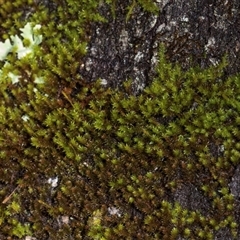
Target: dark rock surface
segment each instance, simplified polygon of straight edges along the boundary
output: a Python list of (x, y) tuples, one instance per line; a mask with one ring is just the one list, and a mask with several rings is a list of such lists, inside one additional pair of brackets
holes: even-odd
[(80, 72), (85, 79), (93, 81), (99, 78), (106, 80), (109, 85), (114, 87), (118, 86), (127, 79), (132, 79), (134, 82), (134, 92), (140, 91), (151, 81), (154, 76), (154, 69), (157, 59), (156, 57), (161, 43), (165, 45), (168, 57), (171, 61), (180, 63), (184, 69), (197, 65), (203, 68), (217, 64), (222, 58), (227, 53), (229, 61), (229, 66), (226, 71), (227, 74), (237, 73), (240, 59), (239, 54), (240, 44), (239, 40), (240, 32), (238, 27), (240, 22), (240, 3), (236, 0), (230, 1), (224, 0), (216, 1), (196, 0), (192, 1), (174, 0), (159, 1), (155, 1), (160, 10), (157, 16), (153, 14), (142, 11), (141, 7), (136, 7), (128, 19), (126, 19), (127, 7), (131, 3), (128, 1), (118, 1), (115, 11), (115, 18), (108, 5), (102, 4), (99, 11), (106, 17), (107, 22), (103, 23), (94, 23), (92, 26), (92, 35), (85, 62), (81, 67)]

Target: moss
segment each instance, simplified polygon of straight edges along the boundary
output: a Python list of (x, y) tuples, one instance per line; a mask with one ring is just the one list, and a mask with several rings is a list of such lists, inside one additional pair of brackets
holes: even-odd
[[(103, 17), (96, 13), (98, 5), (96, 1), (72, 1), (55, 1), (57, 5), (53, 14), (47, 15), (47, 11), (42, 5), (37, 13), (32, 15), (32, 23), (41, 23), (42, 27), (39, 34), (43, 35), (43, 41), (34, 51), (34, 55), (29, 55), (19, 61), (13, 52), (6, 58), (10, 66), (2, 68), (0, 96), (1, 105), (0, 112), (0, 180), (2, 187), (0, 194), (2, 204), (0, 221), (3, 238), (8, 236), (20, 238), (30, 234), (40, 239), (60, 239), (67, 238), (82, 239), (88, 236), (95, 239), (176, 239), (181, 236), (191, 239), (214, 239), (214, 233), (220, 229), (228, 228), (234, 238), (237, 234), (238, 224), (235, 219), (234, 205), (235, 199), (229, 189), (228, 180), (231, 176), (231, 171), (239, 162), (238, 126), (239, 122), (239, 76), (222, 77), (222, 73), (227, 64), (225, 58), (219, 65), (205, 70), (194, 68), (184, 71), (177, 65), (173, 65), (166, 61), (163, 47), (159, 54), (159, 63), (156, 69), (157, 76), (145, 90), (137, 96), (131, 95), (131, 82), (127, 82), (123, 91), (103, 87), (100, 82), (88, 83), (78, 75), (78, 68), (81, 63), (89, 37), (88, 27), (91, 21), (104, 21)], [(192, 183), (210, 202), (208, 214), (200, 209), (187, 209), (173, 199), (178, 188), (187, 183)], [(14, 71), (20, 76), (19, 82), (13, 83), (7, 74)], [(47, 181), (57, 176), (59, 182), (53, 186)], [(41, 83), (35, 82), (37, 75), (45, 80)], [(64, 215), (69, 217), (69, 223), (62, 221)], [(213, 147), (219, 149), (219, 154), (212, 151)]]

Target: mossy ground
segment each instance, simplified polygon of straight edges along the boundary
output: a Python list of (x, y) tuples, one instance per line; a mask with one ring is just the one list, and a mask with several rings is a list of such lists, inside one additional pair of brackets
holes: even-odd
[[(229, 186), (234, 169), (239, 163), (240, 148), (239, 141), (240, 80), (238, 75), (223, 78), (223, 71), (227, 64), (225, 60), (217, 66), (206, 69), (192, 68), (183, 72), (178, 65), (173, 65), (166, 61), (163, 47), (160, 51), (156, 77), (144, 90), (136, 96), (132, 93), (131, 81), (125, 82), (122, 91), (101, 86), (101, 80), (94, 83), (85, 82), (78, 73), (78, 68), (85, 53), (88, 40), (92, 36), (87, 27), (93, 21), (104, 21), (104, 17), (97, 14), (98, 1), (69, 1), (55, 1), (49, 13), (45, 5), (30, 1), (29, 5), (33, 12), (29, 20), (34, 23), (42, 25), (43, 43), (35, 49), (34, 56), (18, 60), (14, 53), (10, 54), (6, 60), (11, 64), (1, 78), (0, 99), (1, 103), (0, 112), (0, 167), (1, 199), (0, 234), (1, 238), (21, 239), (26, 236), (33, 236), (39, 239), (176, 239), (180, 237), (188, 239), (214, 239), (214, 235), (222, 229), (228, 229), (232, 237), (237, 237), (238, 225), (236, 218), (236, 198), (232, 195)], [(26, 2), (3, 3), (1, 26), (3, 39), (18, 33), (18, 28), (24, 25), (21, 20), (12, 26), (22, 13)], [(176, 194), (184, 185), (193, 185), (209, 207), (200, 204), (194, 209), (182, 206), (176, 199)], [(8, 71), (16, 71), (21, 77), (18, 83), (12, 84), (8, 76)], [(43, 85), (34, 82), (35, 76), (40, 74), (44, 81)], [(57, 177), (58, 181), (56, 186), (50, 185), (49, 180)], [(150, 5), (143, 5), (144, 1), (137, 1), (146, 10), (151, 10)], [(6, 12), (15, 12), (7, 21)], [(114, 0), (107, 3), (114, 4)], [(63, 221), (64, 217), (70, 221)]]

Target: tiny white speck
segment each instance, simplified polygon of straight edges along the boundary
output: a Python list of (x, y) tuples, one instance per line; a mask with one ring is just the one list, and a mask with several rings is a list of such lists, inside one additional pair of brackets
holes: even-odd
[(162, 31), (166, 26), (166, 24), (164, 23), (160, 25), (159, 26), (156, 31), (158, 33)]
[(104, 86), (108, 84), (106, 83), (108, 83), (106, 79), (101, 79), (101, 85), (105, 85)]
[(115, 207), (108, 207), (108, 210), (109, 214), (114, 215), (116, 215), (120, 217), (121, 215), (119, 209), (118, 209)]
[(23, 121), (25, 122), (29, 120), (29, 116), (25, 115), (23, 115), (22, 118)]
[(184, 16), (184, 18), (183, 16), (181, 20), (184, 22), (188, 22), (189, 20), (189, 18)]
[(36, 77), (34, 81), (34, 83), (39, 84), (43, 84), (44, 82), (44, 81), (43, 77)]
[(37, 238), (29, 236), (27, 236), (26, 235), (25, 240), (37, 240)]
[(48, 183), (51, 184), (52, 187), (54, 188), (58, 186), (58, 177), (54, 177), (56, 178), (50, 178), (48, 179)]
[(219, 150), (221, 151), (219, 152), (224, 152), (225, 148), (224, 149), (224, 145), (220, 145)]
[(61, 218), (63, 223), (65, 224), (69, 224), (70, 219), (69, 216), (62, 216)]

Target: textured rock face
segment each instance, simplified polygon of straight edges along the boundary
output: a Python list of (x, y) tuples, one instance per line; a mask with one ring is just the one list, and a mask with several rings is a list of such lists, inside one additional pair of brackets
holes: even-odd
[(92, 28), (92, 36), (85, 63), (80, 70), (80, 73), (86, 78), (91, 81), (100, 78), (105, 79), (108, 83), (114, 87), (118, 86), (122, 82), (131, 78), (134, 80), (136, 91), (141, 90), (149, 80), (152, 74), (153, 65), (155, 64), (154, 58), (154, 54), (156, 54), (157, 48), (156, 32), (159, 25), (159, 19), (152, 14), (143, 12), (138, 9), (132, 15), (129, 20), (126, 20), (126, 9), (128, 5), (127, 1), (125, 1), (120, 3), (116, 10), (116, 16), (114, 19), (110, 11), (106, 5), (101, 7), (102, 14), (107, 17), (108, 22), (106, 23), (94, 24)]
[(211, 204), (209, 203), (207, 198), (193, 185), (189, 184), (184, 184), (184, 185), (177, 189), (175, 193), (174, 198), (175, 201), (180, 203), (182, 207), (193, 211), (200, 211), (203, 215), (207, 216), (210, 212), (211, 208)]
[(240, 198), (240, 166), (238, 166), (234, 173), (233, 177), (232, 178), (232, 182), (230, 184), (231, 193), (235, 196), (235, 198), (239, 200)]
[(81, 67), (80, 72), (84, 77), (91, 81), (100, 78), (104, 79), (108, 82), (110, 86), (119, 86), (122, 81), (131, 78), (135, 82), (134, 89), (136, 93), (151, 81), (154, 74), (153, 70), (155, 65), (159, 44), (162, 43), (166, 46), (167, 54), (170, 60), (180, 62), (182, 67), (186, 69), (193, 65), (198, 65), (204, 68), (208, 66), (217, 64), (227, 52), (230, 65), (226, 72), (227, 74), (236, 72), (239, 64), (239, 53), (240, 44), (238, 39), (240, 34), (237, 27), (240, 21), (239, 10), (240, 6), (238, 1), (229, 1), (225, 0), (217, 1), (206, 1), (200, 0), (188, 1), (176, 0), (178, 1), (167, 0), (165, 1), (155, 1), (161, 11), (156, 15), (142, 11), (139, 7), (134, 8), (132, 14), (126, 20), (127, 7), (130, 3), (127, 1), (118, 1), (115, 11), (115, 18), (107, 5), (101, 5), (100, 10), (105, 17), (106, 15), (107, 23), (92, 24), (92, 36), (85, 62)]

